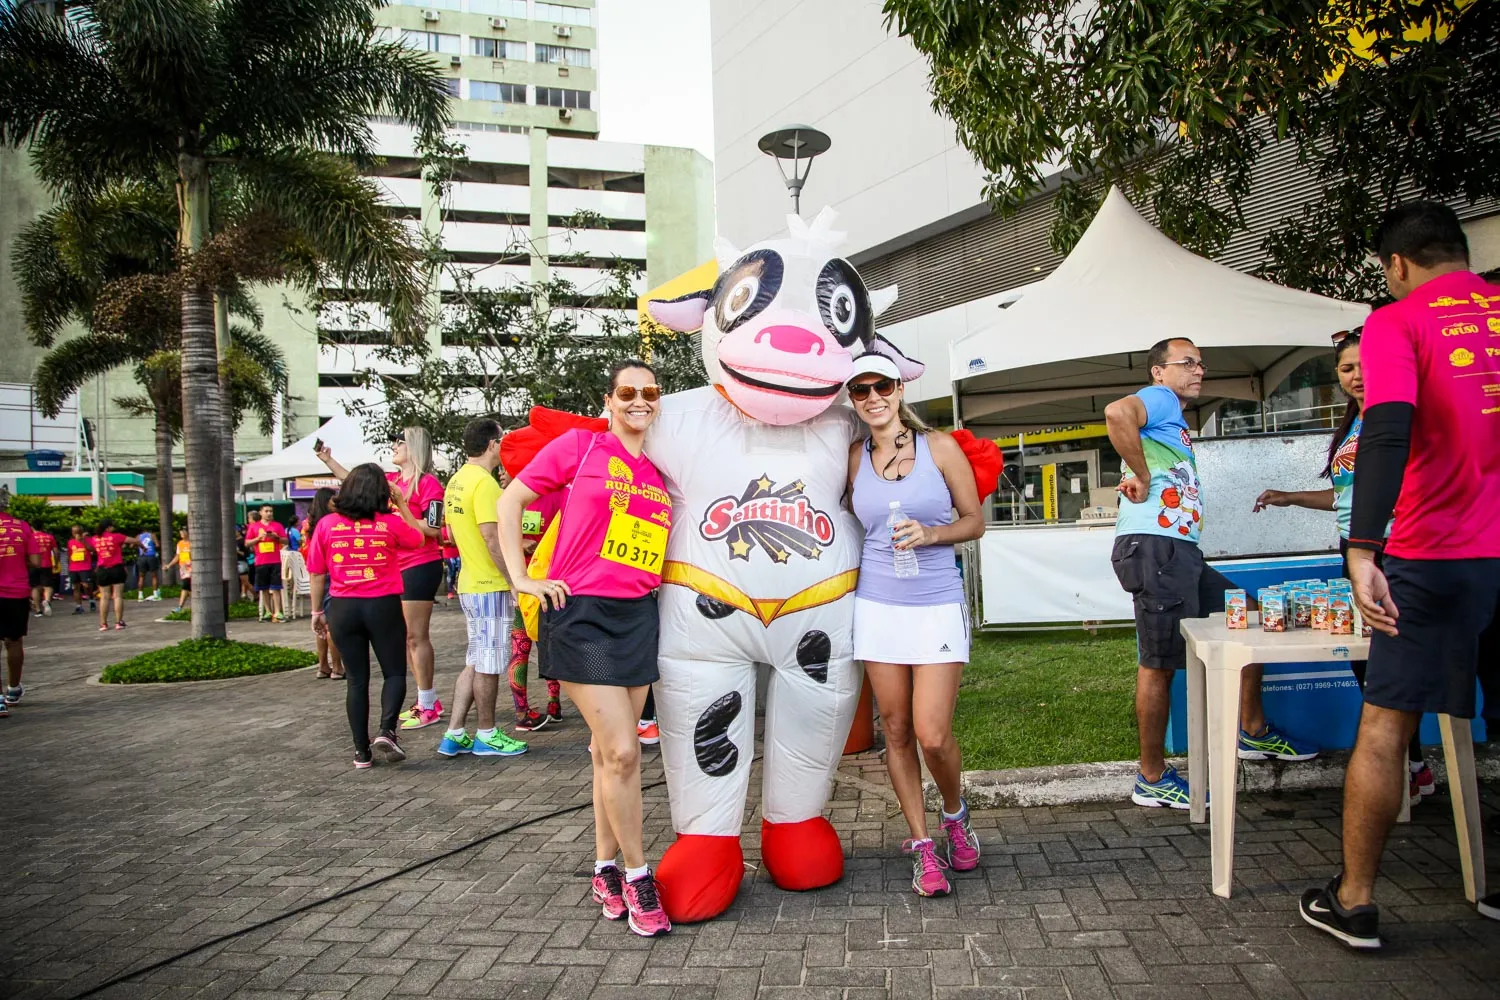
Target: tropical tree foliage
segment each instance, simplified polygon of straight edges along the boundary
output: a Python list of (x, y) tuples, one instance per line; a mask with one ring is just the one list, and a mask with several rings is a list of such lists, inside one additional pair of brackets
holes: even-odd
[[(291, 280), (312, 288), (344, 286), (385, 304), (395, 338), (425, 330), (425, 258), (353, 165), (374, 158), (370, 115), (387, 115), (416, 125), (424, 141), (437, 141), (450, 120), (438, 67), (428, 55), (376, 38), (372, 14), (379, 0), (77, 0), (59, 5), (62, 17), (39, 5), (0, 6), (0, 143), (29, 147), (41, 178), (63, 194), (96, 193), (116, 183), (147, 180), (165, 172), (175, 179), (178, 210), (182, 404), (190, 522), (195, 543), (194, 635), (223, 637), (223, 611), (216, 583), (225, 579), (227, 499), (220, 456), (232, 450), (232, 429), (221, 401), (219, 356), (229, 340), (223, 292), (238, 280)], [(257, 273), (243, 273), (237, 249), (260, 248), (286, 232), (304, 234), (302, 251), (256, 257)], [(213, 184), (226, 178), (239, 201), (227, 206), (213, 203)]]
[(1111, 183), (1151, 210), (1166, 234), (1200, 253), (1214, 254), (1241, 228), (1257, 162), (1276, 144), (1289, 143), (1320, 189), (1299, 215), (1287, 220), (1266, 240), (1266, 276), (1296, 287), (1358, 299), (1378, 293), (1378, 272), (1366, 263), (1372, 224), (1387, 207), (1412, 195), (1473, 201), (1500, 195), (1500, 4), (1473, 0), (1279, 0), (1259, 4), (1228, 0), (1105, 0), (1084, 5), (1038, 0), (883, 0), (888, 22), (929, 60), (934, 107), (956, 124), (959, 140), (989, 172), (986, 193), (1000, 212), (1012, 212), (1043, 189), (1055, 164), (1064, 167), (1051, 241), (1063, 253), (1075, 243)]

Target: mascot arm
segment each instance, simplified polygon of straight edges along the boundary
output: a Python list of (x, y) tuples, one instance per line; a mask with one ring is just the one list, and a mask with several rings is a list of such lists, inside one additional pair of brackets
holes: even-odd
[(952, 432), (952, 438), (961, 448), (973, 469), (979, 500), (982, 501), (997, 490), (1002, 466), (1002, 455), (999, 447), (993, 440), (977, 438), (968, 430), (959, 429)]
[(608, 420), (586, 417), (534, 405), (530, 411), (528, 425), (505, 434), (501, 443), (501, 463), (507, 475), (513, 480), (544, 446), (570, 430), (579, 429), (596, 432), (608, 429)]

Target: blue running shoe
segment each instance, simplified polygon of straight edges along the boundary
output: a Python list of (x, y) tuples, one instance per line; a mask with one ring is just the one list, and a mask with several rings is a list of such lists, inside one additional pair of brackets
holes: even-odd
[(1266, 729), (1262, 734), (1253, 736), (1243, 730), (1239, 730), (1238, 757), (1243, 760), (1262, 760), (1273, 759), (1295, 762), (1311, 760), (1319, 755), (1321, 748), (1308, 742), (1295, 740), (1276, 728), (1268, 719)]
[(490, 737), (483, 737), (476, 733), (473, 739), (472, 753), (477, 756), (501, 756), (506, 757), (515, 756), (526, 753), (528, 748), (527, 743), (512, 738), (497, 729)]
[(462, 754), (472, 754), (474, 750), (474, 738), (465, 731), (457, 736), (445, 733), (437, 748), (437, 754), (448, 757), (455, 757)]
[(1173, 767), (1167, 767), (1158, 781), (1149, 783), (1142, 775), (1138, 774), (1131, 800), (1137, 805), (1149, 807), (1168, 807), (1176, 809), (1189, 809), (1189, 785)]

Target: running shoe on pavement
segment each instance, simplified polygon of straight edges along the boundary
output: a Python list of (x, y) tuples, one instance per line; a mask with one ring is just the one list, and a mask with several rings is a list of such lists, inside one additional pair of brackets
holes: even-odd
[(562, 720), (562, 711), (560, 701), (554, 700), (549, 700), (547, 706), (546, 714), (551, 721), (557, 722)]
[(1371, 903), (1345, 910), (1340, 904), (1337, 895), (1342, 875), (1334, 877), (1324, 888), (1307, 890), (1300, 899), (1299, 910), (1303, 920), (1310, 925), (1329, 934), (1352, 948), (1363, 950), (1380, 949), (1381, 943), (1378, 933), (1378, 908)]
[(42, 618), (43, 614), (41, 610), (36, 610), (32, 612), (32, 616), (36, 618)]
[(594, 875), (592, 882), (592, 897), (595, 902), (601, 904), (603, 917), (610, 920), (617, 920), (625, 916), (628, 909), (624, 895), (624, 876), (617, 866), (610, 865)]
[(114, 626), (114, 630), (124, 630), (127, 626), (125, 622), (121, 621), (117, 621)]
[[(398, 715), (398, 720), (403, 723), (415, 717), (420, 710), (421, 712), (420, 703), (416, 703), (410, 708), (404, 711)], [(440, 717), (443, 713), (444, 709), (440, 700), (435, 700), (432, 711), (435, 711)]]
[(357, 769), (367, 769), (372, 767), (373, 761), (371, 750), (367, 748), (363, 750), (357, 750), (354, 755), (353, 766)]
[(660, 742), (660, 732), (656, 721), (638, 721), (638, 736), (640, 744), (646, 746), (657, 746)]
[(423, 709), (419, 707), (414, 708), (411, 715), (400, 722), (400, 729), (404, 731), (416, 730), (439, 723), (441, 719), (441, 713), (436, 707), (432, 709)]
[(515, 726), (516, 731), (530, 732), (541, 729), (551, 721), (549, 716), (529, 710), (526, 715), (518, 717)]
[(1306, 741), (1295, 740), (1277, 728), (1268, 720), (1263, 734), (1252, 736), (1243, 730), (1239, 730), (1238, 758), (1245, 760), (1260, 760), (1273, 759), (1296, 762), (1311, 760), (1319, 755), (1320, 748)]
[(99, 631), (104, 632), (110, 631), (108, 625), (101, 624), (99, 627)]
[(909, 840), (903, 843), (902, 848), (903, 853), (912, 855), (912, 888), (917, 895), (925, 897), (944, 896), (951, 892), (951, 888), (942, 870), (948, 867), (947, 863), (937, 856), (934, 842), (929, 838), (920, 840)]
[(7, 687), (4, 692), (4, 702), (8, 705), (12, 705), (20, 703), (24, 694), (24, 685), (15, 685), (17, 686)]
[(52, 617), (53, 609), (51, 601), (44, 601), (42, 607), (43, 614), (47, 617)]
[(947, 838), (948, 855), (947, 859), (949, 867), (957, 871), (969, 871), (977, 868), (980, 857), (979, 840), (972, 829), (969, 810), (965, 802), (959, 817), (952, 819), (942, 816), (941, 826)]
[(1436, 793), (1435, 777), (1429, 766), (1424, 762), (1419, 770), (1412, 773), (1411, 778), (1413, 786), (1412, 798), (1414, 802), (1419, 793), (1424, 798)]
[(8, 717), (9, 713), (9, 709), (3, 699), (0, 699), (0, 718)]
[(384, 730), (372, 742), (372, 750), (380, 754), (385, 762), (392, 763), (405, 760), (406, 754), (400, 744), (398, 736), (394, 731)]
[(510, 757), (527, 753), (528, 745), (505, 734), (497, 728), (490, 737), (485, 737), (475, 734), (472, 753), (477, 756), (495, 756)]
[(653, 937), (663, 935), (671, 931), (671, 923), (659, 899), (659, 890), (650, 872), (637, 879), (625, 881), (623, 893), (628, 915), (628, 924), (631, 931), (642, 937)]
[(1137, 805), (1149, 807), (1168, 807), (1178, 809), (1189, 809), (1189, 785), (1173, 767), (1167, 767), (1158, 781), (1148, 782), (1143, 775), (1138, 774), (1131, 800)]
[(437, 748), (437, 753), (447, 757), (455, 757), (462, 754), (473, 754), (475, 745), (474, 738), (465, 731), (460, 735), (456, 736), (451, 733), (445, 733)]
[(80, 615), (85, 613), (81, 605), (77, 605), (72, 613), (75, 615)]

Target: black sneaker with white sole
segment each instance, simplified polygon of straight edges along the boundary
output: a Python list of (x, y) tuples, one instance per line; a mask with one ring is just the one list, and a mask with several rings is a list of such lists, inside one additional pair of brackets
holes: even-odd
[(385, 762), (393, 763), (405, 760), (406, 754), (399, 741), (397, 733), (387, 730), (382, 732), (372, 742), (371, 747), (374, 752), (382, 757)]
[(1481, 915), (1493, 920), (1500, 920), (1500, 893), (1493, 893), (1477, 901), (1476, 908)]
[(1338, 903), (1338, 890), (1341, 876), (1337, 876), (1322, 889), (1309, 889), (1302, 896), (1299, 907), (1302, 918), (1308, 924), (1329, 934), (1353, 949), (1372, 950), (1382, 948), (1378, 932), (1378, 909), (1373, 903), (1346, 909)]

